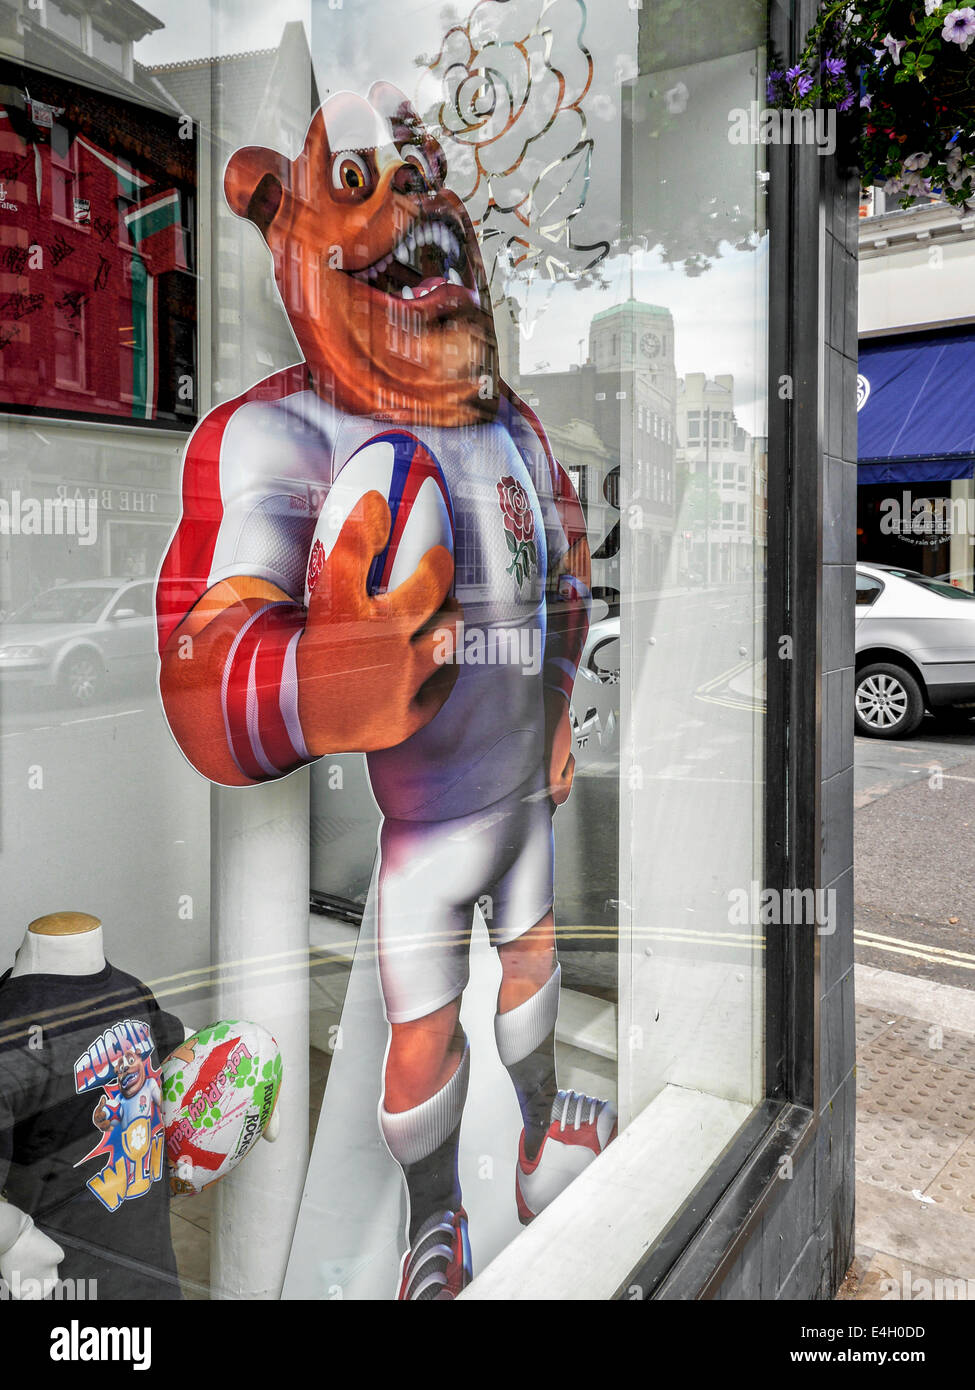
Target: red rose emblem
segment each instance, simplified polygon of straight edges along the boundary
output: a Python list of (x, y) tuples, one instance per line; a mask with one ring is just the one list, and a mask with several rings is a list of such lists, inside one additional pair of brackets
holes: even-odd
[(506, 530), (510, 532), (520, 544), (534, 539), (534, 517), (526, 490), (517, 480), (509, 476), (504, 476), (497, 484), (498, 493)]
[(511, 476), (503, 476), (497, 485), (499, 499), (507, 545), (513, 561), (507, 568), (507, 572), (513, 574), (520, 589), (538, 563), (535, 542), (535, 524), (529, 496), (520, 482)]
[(314, 589), (325, 563), (324, 549), (320, 540), (316, 539), (312, 548), (309, 560), (307, 574), (307, 585), (309, 598)]

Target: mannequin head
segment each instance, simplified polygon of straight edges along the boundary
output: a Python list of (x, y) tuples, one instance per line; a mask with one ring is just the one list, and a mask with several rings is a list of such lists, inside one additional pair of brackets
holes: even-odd
[(32, 921), (28, 927), (28, 932), (39, 936), (54, 937), (74, 936), (100, 929), (102, 925), (100, 919), (87, 913), (68, 911), (62, 911), (44, 915)]
[(11, 975), (43, 974), (81, 976), (96, 974), (105, 967), (101, 920), (85, 912), (64, 910), (39, 916), (30, 923), (15, 959)]

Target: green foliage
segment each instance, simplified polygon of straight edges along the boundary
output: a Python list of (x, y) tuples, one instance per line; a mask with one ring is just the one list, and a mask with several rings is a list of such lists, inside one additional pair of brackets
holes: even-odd
[(835, 107), (846, 122), (848, 141), (854, 145), (864, 186), (879, 184), (905, 208), (931, 193), (964, 210), (975, 208), (975, 9), (927, 0), (867, 0), (858, 6), (835, 0), (824, 4), (795, 66), (774, 65), (768, 75), (769, 104), (796, 109)]

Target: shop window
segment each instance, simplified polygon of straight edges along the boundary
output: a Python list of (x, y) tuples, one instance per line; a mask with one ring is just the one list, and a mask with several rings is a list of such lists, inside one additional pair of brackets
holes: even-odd
[[(448, 186), (492, 215), (468, 250), (485, 261), (479, 312), (471, 294), (454, 332), (429, 352), (433, 313), (398, 295), (362, 300), (370, 362), (338, 349), (323, 372), (282, 378), (310, 316), (329, 335), (334, 270), (313, 237), (267, 250), (258, 227), (235, 224), (246, 253), (227, 252), (219, 180), (199, 218), (212, 272), (200, 295), (212, 313), (213, 359), (198, 371), (192, 292), (148, 253), (109, 260), (114, 313), (107, 338), (73, 284), (60, 284), (54, 348), (57, 384), (83, 391), (106, 359), (119, 374), (127, 424), (155, 375), (213, 383), (205, 411), (255, 383), (234, 376), (259, 360), (267, 389), (216, 417), (232, 446), (200, 490), (205, 515), (186, 517), (197, 493), (179, 485), (188, 422), (171, 409), (172, 445), (146, 440), (146, 404), (131, 443), (91, 421), (42, 448), (21, 431), (24, 466), (99, 499), (97, 543), (33, 553), (24, 587), (99, 579), (101, 605), (151, 618), (153, 587), (100, 576), (161, 574), (155, 601), (181, 616), (193, 610), (214, 571), (272, 586), (275, 606), (304, 615), (313, 534), (359, 448), (378, 445), (392, 527), (355, 594), (378, 599), (419, 517), (420, 556), (437, 540), (453, 559), (443, 609), (463, 611), (463, 660), (448, 704), (463, 716), (416, 728), (409, 758), (379, 730), (362, 749), (313, 762), (309, 831), (313, 917), (295, 957), (314, 962), (312, 1008), (295, 992), (317, 1088), (310, 1098), (317, 1143), (307, 1171), (295, 1159), (286, 1180), (307, 1194), (293, 1239), (265, 1223), (255, 1238), (283, 1253), (291, 1296), (394, 1298), (406, 1244), (404, 1214), (424, 1122), (381, 1130), (390, 1018), (408, 1024), (462, 999), (450, 1037), (471, 1037), (470, 1075), (451, 1092), (476, 1279), (507, 1258), (512, 1296), (532, 1265), (520, 1260), (534, 1196), (518, 1151), (522, 1129), (555, 1112), (602, 1148), (585, 1202), (571, 1183), (554, 1195), (553, 1227), (570, 1232), (608, 1196), (597, 1175), (615, 1170), (611, 1117), (644, 1148), (655, 1213), (633, 1220), (634, 1264), (678, 1214), (764, 1098), (764, 935), (747, 902), (763, 871), (764, 751), (761, 710), (726, 688), (740, 640), (762, 662), (764, 590), (733, 598), (741, 633), (728, 634), (728, 587), (747, 562), (762, 574), (742, 504), (722, 502), (721, 483), (753, 479), (754, 468), (705, 457), (730, 438), (731, 411), (688, 410), (681, 429), (696, 456), (672, 469), (678, 386), (669, 369), (649, 378), (621, 371), (650, 315), (698, 373), (733, 372), (765, 323), (765, 259), (744, 248), (764, 238), (760, 145), (709, 159), (729, 109), (750, 107), (761, 48), (694, 65), (694, 121), (663, 111), (659, 96), (683, 78), (651, 70), (647, 7), (616, 7), (611, 21), (549, 5), (545, 43), (534, 43), (538, 8), (510, 4), (496, 34), (487, 10), (468, 0), (448, 22), (415, 2), (368, 6), (387, 31), (383, 71), (338, 70), (344, 41), (366, 61), (358, 7), (330, 9), (318, 91), (388, 79), (413, 91), (420, 55), (431, 120), (455, 87), (450, 62), (477, 63), (471, 36), (542, 67), (531, 86), (565, 105), (535, 150), (534, 125), (512, 147), (522, 168), (471, 192), (471, 139), (445, 139)], [(207, 1023), (228, 962), (210, 958), (209, 884), (220, 882), (219, 813), (269, 803), (258, 787), (215, 790), (181, 751), (158, 694), (158, 634), (127, 619), (116, 626), (154, 639), (106, 654), (108, 671), (130, 661), (141, 699), (97, 722), (53, 753), (79, 781), (98, 765), (97, 819), (58, 809), (59, 884), (98, 887), (106, 920), (132, 924), (126, 955), (191, 1027)], [(496, 1009), (507, 948), (549, 916), (554, 944), (545, 1031)], [(200, 120), (221, 109), (220, 157), (253, 145), (254, 73), (229, 62), (201, 76)], [(699, 206), (737, 209), (742, 223), (721, 239), (737, 303), (759, 306), (715, 328), (713, 290), (700, 270)], [(240, 909), (254, 935), (239, 974), (291, 979), (263, 901)], [(266, 91), (287, 113), (285, 190), (305, 208), (319, 196), (322, 171), (299, 155), (292, 92)], [(228, 528), (189, 575), (160, 568), (178, 524), (207, 527), (216, 515)], [(438, 987), (402, 1008), (379, 914), (396, 910), (404, 960), (432, 951), (416, 988)], [(577, 766), (570, 795), (553, 805), (544, 711), (552, 703)], [(79, 166), (67, 149), (52, 161), (54, 216), (74, 224)], [(749, 441), (767, 434), (762, 368), (736, 401)], [(266, 492), (214, 499), (252, 448)], [(290, 819), (254, 831), (254, 860), (276, 872)], [(22, 861), (36, 813), (25, 793), (3, 852)], [(518, 370), (510, 343), (538, 331), (545, 371)], [(123, 46), (94, 26), (95, 57), (120, 69)], [(206, 8), (224, 53), (236, 52), (225, 5)], [(280, 784), (282, 803), (308, 816), (302, 773)], [(348, 698), (360, 707), (374, 652), (364, 645)], [(514, 1073), (544, 1045), (552, 1065), (538, 1081)], [(262, 732), (243, 673), (243, 737)], [(519, 1101), (526, 1085), (554, 1092), (526, 1118)], [(8, 910), (30, 920), (31, 884), (20, 882)], [(178, 147), (173, 136), (147, 184), (157, 191)], [(436, 272), (451, 241), (439, 226), (427, 246)], [(590, 461), (558, 471), (544, 443)], [(271, 711), (277, 759), (286, 749), (281, 705)], [(623, 108), (615, 68), (622, 52), (631, 58)], [(641, 118), (594, 121), (606, 101)], [(507, 245), (527, 247), (519, 267), (496, 259)], [(601, 190), (590, 198), (581, 160), (600, 172)], [(591, 623), (578, 622), (583, 585), (591, 589)], [(468, 381), (462, 424), (448, 407)], [(573, 491), (585, 507), (587, 566)], [(87, 434), (100, 442), (89, 458), (75, 444)], [(162, 324), (137, 314), (165, 302)], [(268, 756), (253, 781), (282, 771)], [(495, 334), (508, 371), (499, 389)], [(418, 880), (393, 883), (398, 862)], [(663, 588), (676, 606), (645, 601)]]

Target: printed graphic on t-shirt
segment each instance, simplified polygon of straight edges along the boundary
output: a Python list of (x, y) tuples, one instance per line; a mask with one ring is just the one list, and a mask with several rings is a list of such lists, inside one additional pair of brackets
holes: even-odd
[(96, 1145), (76, 1167), (104, 1154), (105, 1160), (101, 1171), (87, 1180), (87, 1187), (108, 1211), (116, 1211), (123, 1201), (144, 1195), (163, 1176), (164, 1128), (161, 1111), (160, 1073), (150, 1062), (154, 1044), (149, 1027), (144, 1021), (125, 1019), (114, 1024), (98, 1036), (75, 1062), (75, 1089), (78, 1094), (102, 1090), (91, 1118), (101, 1137)]

